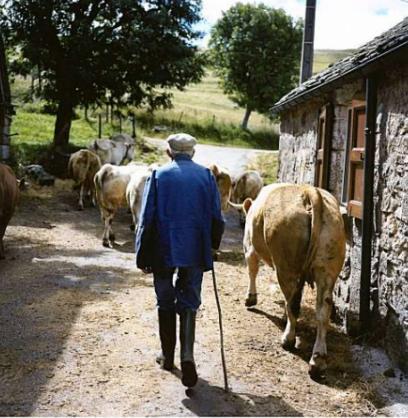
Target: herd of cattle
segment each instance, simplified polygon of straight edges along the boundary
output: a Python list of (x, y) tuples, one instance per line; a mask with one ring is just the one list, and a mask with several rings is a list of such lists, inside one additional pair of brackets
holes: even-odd
[[(343, 221), (337, 201), (329, 192), (312, 186), (278, 183), (264, 186), (261, 176), (255, 171), (246, 171), (233, 180), (227, 170), (211, 164), (210, 169), (215, 177), (220, 194), (222, 210), (226, 212), (230, 206), (240, 211), (241, 221), (245, 228), (243, 245), (249, 278), (249, 284), (245, 304), (249, 307), (257, 304), (256, 279), (261, 261), (274, 269), (280, 286), (285, 297), (287, 322), (282, 339), (284, 349), (291, 349), (295, 346), (296, 324), (299, 314), (304, 282), (317, 287), (316, 309), (317, 333), (309, 368), (310, 375), (315, 378), (322, 376), (327, 368), (326, 336), (332, 305), (332, 293), (335, 282), (342, 268), (345, 255), (345, 233)], [(113, 219), (118, 209), (127, 206), (132, 214), (131, 230), (135, 229), (139, 219), (143, 192), (146, 180), (157, 165), (148, 165), (132, 162), (135, 143), (129, 135), (120, 134), (110, 139), (96, 140), (87, 148), (71, 154), (68, 166), (69, 175), (79, 186), (79, 209), (84, 209), (84, 199), (88, 196), (94, 205), (98, 204), (104, 226), (102, 244), (112, 248), (115, 238), (112, 228)], [(0, 258), (4, 258), (3, 236), (19, 198), (19, 184), (9, 166), (0, 163)], [(129, 164), (123, 165), (127, 159)]]

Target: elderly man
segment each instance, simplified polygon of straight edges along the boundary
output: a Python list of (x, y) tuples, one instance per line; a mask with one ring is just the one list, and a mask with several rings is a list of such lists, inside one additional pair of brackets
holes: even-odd
[(156, 361), (166, 370), (172, 370), (174, 366), (174, 353), (176, 342), (176, 311), (180, 317), (180, 355), (183, 386), (192, 387), (198, 382), (193, 353), (195, 334), (195, 326), (196, 312), (201, 303), (201, 288), (203, 272), (213, 269), (212, 249), (218, 249), (224, 229), (224, 222), (221, 211), (219, 194), (214, 177), (208, 169), (197, 164), (192, 161), (196, 139), (188, 134), (181, 133), (169, 136), (167, 140), (168, 146), (167, 153), (172, 161), (152, 173), (145, 186), (140, 221), (136, 236), (136, 265), (146, 273), (153, 273), (158, 310), (159, 330), (162, 352)]

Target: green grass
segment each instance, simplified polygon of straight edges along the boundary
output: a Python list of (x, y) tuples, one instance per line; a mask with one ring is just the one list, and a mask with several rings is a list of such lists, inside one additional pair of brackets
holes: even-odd
[[(214, 122), (222, 124), (231, 124), (239, 126), (242, 121), (244, 114), (244, 109), (239, 107), (226, 96), (219, 85), (219, 81), (212, 71), (207, 71), (201, 82), (197, 84), (193, 84), (189, 86), (183, 91), (173, 90), (174, 98), (173, 102), (174, 108), (169, 112), (174, 118), (183, 120), (186, 117), (199, 121), (214, 120)], [(274, 129), (275, 125), (270, 119), (254, 111), (251, 115), (248, 126), (250, 130), (258, 130)]]
[(314, 50), (313, 74), (317, 73), (325, 69), (331, 64), (336, 62), (347, 56), (352, 54), (355, 51), (352, 49), (345, 50)]
[(259, 172), (264, 181), (265, 185), (273, 183), (276, 181), (278, 172), (278, 153), (272, 154), (263, 154), (259, 155), (252, 161), (247, 165), (247, 170), (255, 170)]
[[(239, 127), (245, 110), (236, 105), (222, 92), (217, 78), (212, 71), (207, 71), (200, 83), (190, 85), (184, 91), (172, 90), (174, 108), (149, 113), (145, 110), (137, 110), (137, 134), (139, 138), (144, 136), (165, 137), (172, 133), (183, 131), (196, 136), (200, 142), (223, 145), (265, 149), (278, 149), (278, 125), (266, 117), (255, 112), (250, 117), (248, 130), (244, 130)], [(45, 114), (43, 108), (44, 102), (38, 101), (30, 102), (30, 78), (16, 77), (11, 85), (13, 101), (17, 106), (11, 132), (19, 134), (12, 137), (12, 148), (15, 154), (15, 159), (24, 164), (39, 161), (38, 155), (47, 149), (52, 141), (55, 119), (55, 115)], [(77, 110), (78, 118), (72, 122), (71, 137), (70, 143), (74, 147), (85, 147), (98, 136), (97, 115), (91, 113), (89, 121), (85, 120), (82, 108)], [(331, 63), (351, 53), (351, 50), (315, 50), (314, 72), (324, 69)], [(117, 119), (115, 124), (103, 123), (103, 138), (119, 131)], [(122, 126), (123, 132), (131, 133), (131, 122), (124, 118)], [(159, 132), (154, 128), (158, 126), (162, 129)]]
[[(138, 139), (145, 136), (166, 137), (170, 134), (182, 131), (187, 132), (197, 137), (200, 142), (230, 146), (234, 146), (254, 148), (277, 149), (278, 145), (278, 134), (277, 125), (265, 117), (254, 112), (251, 116), (248, 130), (240, 129), (240, 123), (245, 110), (239, 108), (223, 94), (217, 79), (211, 72), (208, 72), (200, 83), (189, 86), (183, 91), (173, 90), (174, 97), (172, 109), (156, 111), (152, 114), (142, 109), (136, 110), (137, 118), (137, 133)], [(36, 157), (36, 149), (43, 152), (52, 142), (55, 120), (55, 116), (45, 113), (44, 108), (45, 102), (38, 100), (30, 101), (30, 78), (16, 77), (11, 86), (13, 101), (16, 106), (16, 113), (12, 125), (12, 133), (19, 134), (12, 137), (13, 150), (17, 154), (15, 158), (25, 164), (39, 161)], [(77, 117), (72, 123), (70, 144), (74, 147), (83, 147), (88, 145), (98, 134), (97, 112), (89, 112), (89, 120), (85, 119), (83, 109), (76, 109)], [(105, 122), (105, 116), (103, 111), (99, 110), (103, 115), (102, 137), (107, 137), (114, 133), (119, 131), (119, 120), (115, 119), (113, 125)], [(131, 123), (130, 119), (123, 117), (122, 128), (123, 132), (131, 133)], [(163, 129), (158, 132), (154, 128), (158, 126)]]

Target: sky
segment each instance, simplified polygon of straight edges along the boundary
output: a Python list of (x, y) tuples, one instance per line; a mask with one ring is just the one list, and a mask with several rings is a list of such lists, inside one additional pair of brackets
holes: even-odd
[[(393, 26), (408, 16), (408, 0), (317, 0), (315, 31), (315, 49), (342, 49), (357, 48)], [(209, 32), (212, 25), (222, 16), (222, 12), (227, 10), (238, 1), (235, 0), (202, 0), (203, 8), (202, 14), (204, 19), (203, 23), (199, 25), (199, 30), (208, 33), (200, 42), (200, 46), (206, 46), (209, 38)], [(262, 3), (275, 8), (282, 8), (289, 14), (295, 18), (304, 17), (306, 0), (241, 0), (241, 2), (255, 4)]]

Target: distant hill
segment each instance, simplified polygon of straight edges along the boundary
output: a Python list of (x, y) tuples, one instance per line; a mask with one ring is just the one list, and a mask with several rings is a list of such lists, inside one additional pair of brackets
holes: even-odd
[(313, 72), (314, 74), (321, 71), (326, 68), (331, 64), (338, 61), (343, 58), (353, 53), (355, 50), (352, 49), (340, 50), (320, 49), (322, 50), (315, 50), (314, 55)]

